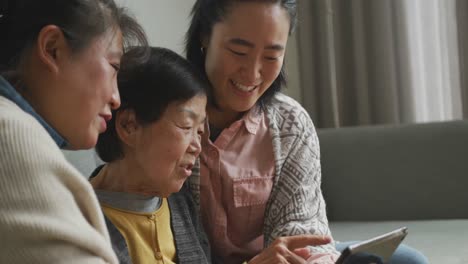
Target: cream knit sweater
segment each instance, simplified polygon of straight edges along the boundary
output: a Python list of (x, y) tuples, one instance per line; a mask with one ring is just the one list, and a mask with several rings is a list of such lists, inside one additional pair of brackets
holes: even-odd
[(0, 236), (1, 240), (0, 253), (0, 263), (16, 264), (23, 263), (119, 263), (112, 249), (109, 237), (97, 199), (92, 188), (85, 178), (69, 164), (58, 147), (46, 131), (35, 118), (21, 110), (17, 105), (0, 95)]

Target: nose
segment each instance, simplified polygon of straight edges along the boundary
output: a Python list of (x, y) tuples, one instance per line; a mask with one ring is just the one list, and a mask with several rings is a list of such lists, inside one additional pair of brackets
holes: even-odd
[(201, 144), (201, 136), (197, 134), (193, 137), (189, 147), (189, 152), (193, 154), (198, 157), (198, 156), (201, 152), (202, 149)]
[(261, 79), (262, 63), (261, 59), (257, 56), (252, 56), (250, 59), (246, 60), (245, 64), (243, 66), (243, 72), (242, 70), (244, 81), (248, 82), (247, 84), (251, 85), (254, 84), (258, 84), (259, 80)]
[(113, 90), (111, 95), (110, 106), (112, 110), (114, 110), (120, 107), (121, 103), (120, 95), (119, 92), (118, 87), (116, 82), (113, 86)]

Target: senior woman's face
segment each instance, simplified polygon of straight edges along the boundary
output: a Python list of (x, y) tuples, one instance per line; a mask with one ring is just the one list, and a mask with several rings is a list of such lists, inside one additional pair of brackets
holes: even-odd
[(201, 135), (204, 131), (204, 123), (206, 116), (205, 111), (207, 99), (205, 95), (198, 95), (185, 102), (178, 102), (169, 104), (166, 110), (160, 119), (154, 123), (138, 128), (135, 147), (135, 158), (145, 177), (145, 184), (144, 189), (151, 193), (161, 197), (166, 197), (175, 192), (179, 191), (185, 181), (191, 174), (194, 163), (201, 151)]
[(217, 103), (222, 110), (241, 112), (249, 110), (269, 87), (278, 76), (282, 67), (288, 38), (290, 23), (289, 15), (285, 9), (277, 4), (258, 2), (237, 2), (229, 9), (223, 21), (215, 24), (209, 39), (203, 41), (206, 51), (205, 69), (208, 77), (214, 88), (214, 95)]

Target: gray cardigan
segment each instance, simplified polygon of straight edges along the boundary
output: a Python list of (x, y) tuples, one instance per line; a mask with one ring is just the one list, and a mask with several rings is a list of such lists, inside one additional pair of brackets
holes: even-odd
[[(177, 256), (177, 263), (183, 264), (184, 263), (211, 263), (210, 249), (208, 240), (199, 221), (198, 210), (195, 205), (187, 186), (185, 184), (180, 191), (169, 196), (167, 200), (170, 209), (171, 221), (171, 227), (175, 241)], [(113, 249), (117, 255), (118, 259), (121, 264), (130, 264), (132, 263), (127, 244), (123, 236), (109, 219), (105, 217), (106, 224), (109, 231)], [(94, 177), (99, 171), (101, 167), (98, 167), (92, 174), (90, 178)]]

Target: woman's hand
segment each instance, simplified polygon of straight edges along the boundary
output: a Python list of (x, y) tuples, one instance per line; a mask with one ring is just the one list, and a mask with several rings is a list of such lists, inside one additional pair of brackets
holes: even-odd
[(298, 235), (294, 236), (283, 237), (277, 238), (271, 245), (249, 261), (248, 264), (274, 264), (278, 263), (301, 264), (306, 263), (306, 261), (310, 256), (309, 250), (304, 247), (310, 246), (314, 246), (326, 244), (331, 242), (331, 238), (327, 236), (313, 235)]

